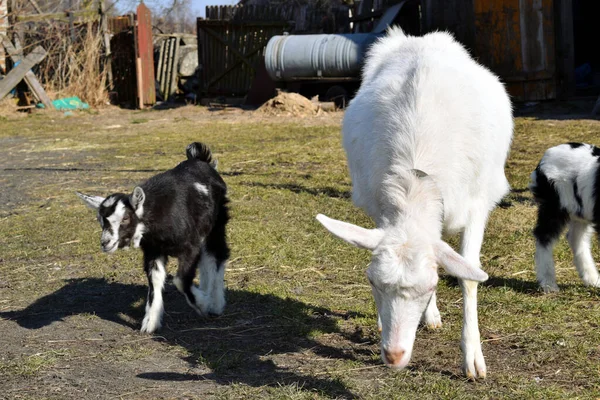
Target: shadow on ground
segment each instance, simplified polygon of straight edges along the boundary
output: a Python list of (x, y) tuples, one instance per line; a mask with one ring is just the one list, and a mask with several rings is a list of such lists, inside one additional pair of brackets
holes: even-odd
[(341, 190), (331, 187), (324, 187), (310, 188), (302, 185), (285, 183), (281, 184), (267, 184), (259, 182), (241, 182), (240, 184), (245, 186), (281, 190), (288, 190), (294, 193), (300, 194), (304, 193), (309, 194), (314, 196), (323, 195), (333, 198), (342, 198), (347, 199), (351, 198), (351, 192), (348, 190)]
[[(303, 391), (316, 392), (333, 397), (356, 398), (340, 381), (298, 372), (298, 364), (309, 366), (307, 352), (320, 357), (355, 360), (359, 354), (336, 347), (324, 345), (310, 338), (312, 333), (340, 333), (337, 321), (351, 316), (323, 308), (315, 307), (293, 299), (288, 299), (241, 290), (228, 290), (228, 306), (224, 315), (218, 318), (204, 319), (194, 313), (172, 285), (167, 285), (164, 296), (167, 313), (156, 339), (185, 348), (188, 354), (185, 358), (192, 370), (197, 366), (210, 368), (211, 372), (203, 374), (163, 372), (141, 373), (137, 375), (141, 379), (160, 381), (211, 380), (219, 384), (241, 383), (256, 387), (296, 383)], [(105, 320), (113, 322), (138, 330), (145, 306), (139, 300), (145, 298), (146, 286), (111, 282), (100, 278), (90, 279), (70, 279), (61, 289), (37, 300), (23, 310), (0, 312), (0, 318), (11, 320), (28, 329), (39, 329), (72, 315), (91, 313)], [(274, 363), (269, 356), (294, 353), (283, 366)], [(365, 340), (364, 337), (346, 337), (349, 341)], [(139, 321), (135, 325), (127, 320)]]
[[(516, 292), (528, 294), (534, 294), (539, 292), (537, 282), (533, 281), (523, 280), (515, 278), (509, 278), (490, 276), (488, 280), (479, 284), (479, 286), (493, 288), (499, 287), (504, 288), (509, 288)], [(450, 287), (459, 287), (459, 280), (453, 276), (444, 275), (439, 277)]]

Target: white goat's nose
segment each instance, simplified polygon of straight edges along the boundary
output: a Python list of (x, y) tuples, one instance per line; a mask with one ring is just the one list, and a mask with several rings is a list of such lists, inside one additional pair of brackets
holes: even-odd
[(395, 367), (399, 366), (402, 361), (405, 351), (403, 350), (396, 350), (392, 351), (385, 349), (383, 349), (383, 355), (385, 363), (390, 365), (391, 366)]

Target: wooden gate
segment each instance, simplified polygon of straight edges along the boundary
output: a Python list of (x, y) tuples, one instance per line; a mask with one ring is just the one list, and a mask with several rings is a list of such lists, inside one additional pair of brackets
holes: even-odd
[(279, 16), (272, 13), (277, 8), (265, 7), (212, 7), (207, 9), (207, 17), (215, 19), (197, 19), (199, 62), (202, 69), (200, 88), (200, 96), (241, 96), (246, 95), (251, 85), (260, 61), (264, 56), (264, 50), (270, 38), (284, 32), (287, 22), (279, 20)]

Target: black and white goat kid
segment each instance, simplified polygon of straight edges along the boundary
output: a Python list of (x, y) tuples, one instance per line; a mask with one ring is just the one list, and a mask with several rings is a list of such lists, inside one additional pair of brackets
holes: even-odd
[(600, 287), (600, 276), (593, 260), (590, 248), (591, 234), (600, 227), (600, 148), (585, 143), (567, 143), (550, 148), (545, 153), (536, 169), (531, 175), (530, 189), (538, 205), (538, 216), (534, 234), (536, 241), (535, 261), (538, 281), (542, 289), (547, 292), (558, 291), (553, 258), (553, 248), (565, 227), (568, 223), (569, 227), (567, 238), (574, 256), (574, 263), (579, 275), (585, 284), (589, 286)]
[[(98, 210), (97, 218), (102, 228), (101, 242), (102, 250), (111, 253), (120, 248), (141, 247), (144, 255), (144, 269), (147, 275), (149, 286), (145, 315), (140, 331), (151, 333), (160, 329), (163, 311), (162, 293), (166, 276), (167, 256), (176, 257), (179, 264), (176, 276), (173, 281), (178, 290), (184, 295), (189, 305), (202, 315), (210, 314), (220, 315), (225, 307), (224, 278), (225, 265), (230, 253), (226, 240), (226, 226), (228, 219), (226, 184), (216, 170), (216, 164), (208, 147), (201, 143), (194, 142), (186, 148), (187, 159), (172, 169), (153, 177), (133, 190), (132, 194), (114, 193), (105, 198), (76, 193), (90, 207)], [(193, 284), (196, 268), (200, 270), (200, 288)]]

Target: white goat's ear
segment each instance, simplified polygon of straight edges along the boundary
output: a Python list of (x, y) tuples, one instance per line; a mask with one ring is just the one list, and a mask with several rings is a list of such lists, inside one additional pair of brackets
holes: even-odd
[(145, 194), (142, 188), (138, 186), (136, 187), (135, 187), (131, 196), (130, 197), (130, 202), (134, 209), (134, 210), (138, 210), (139, 208), (143, 206), (145, 199)]
[(434, 246), (434, 252), (438, 265), (442, 266), (449, 275), (456, 277), (460, 279), (482, 282), (487, 280), (488, 276), (484, 271), (479, 268), (472, 266), (468, 261), (455, 251), (445, 242), (440, 240)]
[(98, 209), (100, 205), (105, 199), (104, 197), (96, 196), (92, 196), (86, 195), (78, 192), (74, 192), (78, 195), (77, 196), (81, 198), (87, 206), (93, 209)]
[(357, 247), (367, 249), (372, 251), (375, 249), (382, 239), (384, 234), (382, 230), (378, 229), (367, 229), (345, 222), (329, 218), (322, 214), (318, 214), (316, 218), (327, 230), (339, 238)]

